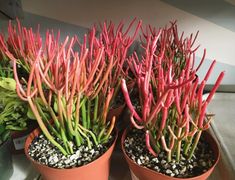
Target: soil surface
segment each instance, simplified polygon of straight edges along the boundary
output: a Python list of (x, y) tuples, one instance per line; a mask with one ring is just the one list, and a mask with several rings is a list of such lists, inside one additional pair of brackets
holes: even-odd
[(193, 156), (189, 161), (184, 155), (181, 155), (181, 160), (178, 162), (174, 161), (175, 157), (173, 157), (171, 162), (167, 162), (167, 156), (165, 152), (160, 152), (156, 158), (151, 154), (149, 152), (145, 144), (145, 136), (144, 131), (140, 130), (132, 129), (134, 130), (129, 131), (125, 140), (124, 145), (126, 153), (129, 157), (139, 165), (146, 167), (169, 176), (181, 178), (186, 178), (198, 176), (212, 167), (215, 161), (213, 153), (208, 144), (201, 138)]
[(78, 147), (74, 146), (73, 151), (74, 149), (74, 154), (68, 155), (66, 156), (61, 153), (50, 141), (46, 139), (44, 135), (40, 135), (34, 139), (29, 147), (28, 154), (29, 152), (30, 157), (41, 164), (46, 165), (50, 167), (57, 168), (70, 168), (82, 166), (87, 164), (97, 159), (98, 158), (107, 151), (107, 150), (112, 144), (114, 140), (114, 136), (110, 137), (109, 141), (105, 144), (100, 144), (97, 146), (94, 145), (94, 147), (90, 149), (85, 145), (82, 145)]

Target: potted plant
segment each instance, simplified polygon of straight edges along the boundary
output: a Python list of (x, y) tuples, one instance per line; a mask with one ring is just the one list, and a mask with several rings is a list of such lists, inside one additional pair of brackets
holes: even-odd
[[(0, 45), (0, 95), (1, 93), (0, 100), (0, 169), (2, 173), (2, 179), (7, 179), (12, 175), (13, 171), (11, 156), (12, 145), (11, 138), (11, 133), (13, 132), (26, 130), (29, 118), (27, 117), (28, 108), (27, 104), (18, 97), (16, 91), (16, 83), (13, 77), (13, 71), (10, 65), (10, 61), (4, 55)], [(0, 35), (0, 40), (1, 42), (4, 36)], [(13, 143), (17, 143), (14, 140), (13, 138)]]
[[(2, 177), (5, 179), (9, 179), (13, 172), (12, 160), (10, 148), (11, 142), (10, 135), (10, 131), (8, 125), (7, 127), (7, 122), (10, 122), (11, 125), (11, 121), (8, 120), (8, 118), (1, 117), (0, 120), (0, 169), (2, 173)], [(9, 112), (8, 110), (5, 110), (5, 107), (7, 107), (9, 103), (7, 102), (10, 98), (6, 97), (7, 90), (8, 91), (10, 91), (5, 89), (5, 87), (7, 86), (3, 85), (4, 87), (1, 86), (0, 88), (1, 96), (2, 94), (0, 101), (1, 108), (0, 112), (1, 112), (0, 116), (3, 116)], [(0, 81), (0, 85), (5, 84), (4, 82), (7, 81), (7, 78), (2, 78), (1, 76)], [(12, 110), (9, 111), (12, 112)]]
[[(133, 40), (126, 33), (122, 35), (123, 24), (119, 26), (117, 35), (113, 36), (114, 28), (112, 23), (107, 29), (105, 24), (100, 36), (96, 38), (96, 28), (91, 29), (89, 36), (85, 35), (81, 43), (76, 36), (71, 38), (67, 37), (64, 41), (60, 42), (59, 33), (56, 35), (48, 31), (43, 42), (38, 30), (35, 34), (31, 28), (29, 29), (21, 26), (18, 21), (18, 29), (9, 25), (9, 33), (8, 44), (2, 43), (4, 47), (4, 53), (13, 63), (14, 74), (18, 96), (29, 104), (33, 114), (31, 114), (37, 121), (40, 128), (32, 132), (26, 141), (25, 148), (25, 153), (45, 179), (74, 179), (74, 177), (81, 179), (108, 179), (110, 157), (113, 150), (117, 135), (117, 132), (113, 131), (116, 119), (114, 115), (110, 120), (107, 117), (110, 107), (111, 102), (116, 91), (120, 77), (119, 73), (123, 73), (121, 67), (126, 55), (126, 51)], [(29, 74), (28, 77), (20, 76), (18, 69), (22, 68)], [(78, 44), (79, 52), (73, 50)], [(112, 76), (115, 71), (116, 79)], [(112, 34), (107, 34), (106, 29)]]
[(195, 67), (195, 52), (198, 47), (193, 50), (193, 45), (195, 41), (196, 37), (191, 36), (184, 39), (183, 34), (179, 37), (176, 24), (172, 23), (170, 27), (158, 30), (154, 28), (150, 27), (143, 33), (142, 41), (143, 51), (145, 53), (140, 55), (141, 59), (136, 55), (131, 58), (129, 62), (130, 68), (135, 76), (138, 95), (135, 97), (129, 95), (124, 78), (122, 81), (122, 88), (125, 99), (130, 112), (130, 120), (133, 127), (122, 135), (122, 148), (126, 159), (132, 172), (133, 178), (149, 180), (154, 179), (206, 179), (210, 174), (218, 161), (219, 155), (219, 150), (215, 140), (205, 130), (209, 129), (212, 118), (211, 114), (206, 114), (206, 108), (223, 78), (224, 72), (220, 74), (208, 97), (203, 101), (203, 90), (215, 64), (214, 60), (204, 78), (201, 80), (195, 75), (205, 59), (205, 52), (197, 67)]

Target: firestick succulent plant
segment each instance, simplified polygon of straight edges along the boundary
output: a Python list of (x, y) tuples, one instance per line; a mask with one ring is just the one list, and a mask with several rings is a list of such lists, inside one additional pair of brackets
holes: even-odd
[[(92, 60), (93, 52), (93, 48), (95, 47), (104, 46), (104, 52), (106, 59), (107, 60), (111, 59), (110, 56), (112, 56), (113, 60), (113, 66), (107, 79), (110, 87), (115, 88), (115, 91), (111, 101), (111, 105), (112, 104), (116, 97), (118, 92), (119, 92), (120, 88), (121, 79), (124, 78), (126, 79), (128, 76), (128, 72), (129, 68), (126, 64), (126, 60), (130, 46), (132, 45), (138, 33), (142, 23), (140, 20), (137, 24), (137, 25), (133, 31), (134, 31), (132, 36), (129, 35), (135, 22), (136, 22), (136, 18), (131, 21), (131, 22), (124, 32), (124, 25), (126, 25), (122, 22), (120, 22), (116, 29), (114, 23), (110, 22), (110, 23), (105, 22), (102, 24), (100, 24), (100, 28), (95, 27), (97, 26), (92, 27), (90, 32), (88, 36), (89, 51), (89, 55), (88, 55)], [(99, 37), (95, 39), (96, 29), (100, 29), (101, 32)], [(108, 61), (105, 63), (109, 63)]]
[[(16, 80), (17, 92), (21, 99), (28, 102), (41, 130), (48, 140), (53, 144), (65, 155), (73, 153), (74, 146), (79, 146), (85, 143), (90, 149), (91, 147), (108, 141), (114, 128), (115, 120), (115, 116), (111, 120), (107, 120), (107, 114), (118, 87), (120, 87), (120, 80), (125, 74), (122, 67), (126, 59), (127, 51), (134, 40), (141, 23), (139, 21), (133, 36), (128, 35), (135, 21), (133, 21), (125, 32), (123, 32), (124, 23), (120, 23), (116, 30), (113, 23), (101, 25), (101, 34), (96, 37), (97, 31), (95, 26), (90, 30), (89, 34), (84, 36), (81, 43), (77, 36), (71, 38), (67, 37), (61, 43), (59, 32), (56, 37), (50, 30), (46, 34), (44, 43), (39, 32), (33, 32), (32, 28), (28, 29), (17, 23), (17, 28), (9, 24), (8, 32), (9, 34), (7, 41), (1, 40), (2, 47), (2, 53), (13, 61), (14, 76)], [(29, 75), (25, 78), (19, 75), (19, 68), (23, 68)], [(74, 51), (75, 45), (79, 46), (80, 52)]]
[(138, 102), (132, 103), (133, 99), (129, 94), (126, 85), (125, 79), (122, 80), (122, 90), (127, 104), (131, 114), (130, 119), (134, 127), (145, 131), (145, 137), (146, 147), (152, 155), (157, 156), (160, 151), (165, 151), (169, 162), (174, 158), (179, 162), (182, 153), (190, 159), (194, 152), (203, 131), (210, 127), (211, 115), (206, 113), (206, 109), (223, 78), (225, 72), (221, 72), (215, 84), (205, 101), (202, 97), (205, 85), (215, 65), (215, 61), (212, 62), (203, 80), (201, 80), (195, 75), (205, 58), (205, 52), (198, 66), (195, 68), (195, 53), (198, 48), (193, 49), (193, 45), (197, 36), (192, 35), (188, 38), (184, 38), (183, 34), (179, 37), (176, 24), (172, 23), (170, 27), (158, 30), (149, 26), (145, 32), (142, 28), (143, 34), (141, 41), (144, 52), (142, 56), (133, 55), (128, 62), (129, 66), (135, 77), (139, 96), (134, 100)]

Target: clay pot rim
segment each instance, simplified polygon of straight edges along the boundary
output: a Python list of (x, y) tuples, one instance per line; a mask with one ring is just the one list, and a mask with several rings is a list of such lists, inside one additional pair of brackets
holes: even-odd
[[(171, 178), (173, 180), (178, 180), (183, 178), (179, 178), (168, 176), (162, 173), (160, 173), (144, 166), (140, 166), (127, 155), (125, 150), (124, 143), (123, 143), (126, 137), (127, 133), (130, 129), (131, 128), (126, 128), (123, 133), (121, 139), (121, 145), (122, 151), (124, 154), (124, 155), (128, 162), (129, 161), (133, 163), (140, 168), (144, 170), (147, 170), (153, 173), (156, 173), (162, 175), (164, 177)], [(203, 177), (203, 175), (209, 171), (213, 170), (217, 164), (220, 158), (220, 152), (218, 143), (216, 139), (208, 132), (207, 131), (203, 131), (203, 133), (208, 134), (213, 139), (215, 147), (214, 149), (215, 149), (213, 153), (214, 153), (215, 159), (216, 159), (212, 167), (202, 174), (197, 176), (185, 178), (183, 179), (188, 180), (186, 179), (190, 180), (199, 179), (197, 178)], [(218, 152), (218, 154), (216, 157), (216, 152)]]
[(28, 151), (29, 147), (32, 142), (32, 140), (29, 144), (27, 148), (27, 141), (30, 141), (30, 136), (34, 136), (34, 138), (43, 132), (41, 130), (38, 126), (38, 128), (34, 129), (28, 136), (26, 140), (24, 148), (24, 152), (27, 158), (34, 163), (44, 168), (57, 171), (57, 170), (61, 170), (72, 171), (78, 168), (83, 169), (83, 168), (85, 169), (86, 167), (94, 165), (97, 161), (101, 160), (103, 156), (107, 155), (110, 150), (111, 152), (112, 147), (115, 146), (118, 136), (118, 131), (116, 127), (115, 130), (115, 139), (114, 139), (112, 144), (111, 145), (107, 150), (107, 151), (100, 156), (96, 159), (88, 163), (88, 164), (76, 167), (68, 168), (56, 168), (47, 166), (38, 162), (29, 156)]

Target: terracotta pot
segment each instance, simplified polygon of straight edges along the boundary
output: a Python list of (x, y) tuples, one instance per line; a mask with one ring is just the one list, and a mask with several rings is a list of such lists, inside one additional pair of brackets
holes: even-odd
[(128, 130), (125, 130), (122, 136), (122, 150), (124, 154), (126, 160), (128, 164), (131, 171), (132, 179), (135, 180), (153, 180), (157, 179), (162, 180), (204, 180), (208, 178), (213, 171), (217, 163), (218, 163), (220, 154), (219, 149), (218, 143), (215, 140), (208, 132), (203, 132), (203, 137), (204, 135), (205, 139), (211, 147), (214, 153), (215, 161), (215, 163), (209, 170), (202, 174), (201, 175), (190, 178), (179, 178), (171, 177), (147, 168), (142, 166), (140, 166), (133, 161), (133, 160), (129, 158), (125, 151), (124, 146), (124, 141), (126, 137), (127, 131)]
[(92, 179), (99, 180), (108, 180), (109, 176), (110, 162), (110, 158), (114, 148), (117, 137), (117, 130), (116, 132), (116, 136), (114, 141), (110, 148), (100, 157), (94, 161), (93, 161), (86, 165), (79, 167), (68, 169), (62, 169), (52, 168), (41, 164), (35, 161), (30, 157), (28, 153), (28, 149), (31, 143), (34, 139), (36, 137), (42, 132), (37, 128), (27, 137), (25, 145), (25, 153), (27, 157), (32, 163), (35, 168), (39, 171), (42, 176), (43, 180), (73, 180), (77, 179), (86, 180), (94, 180)]

